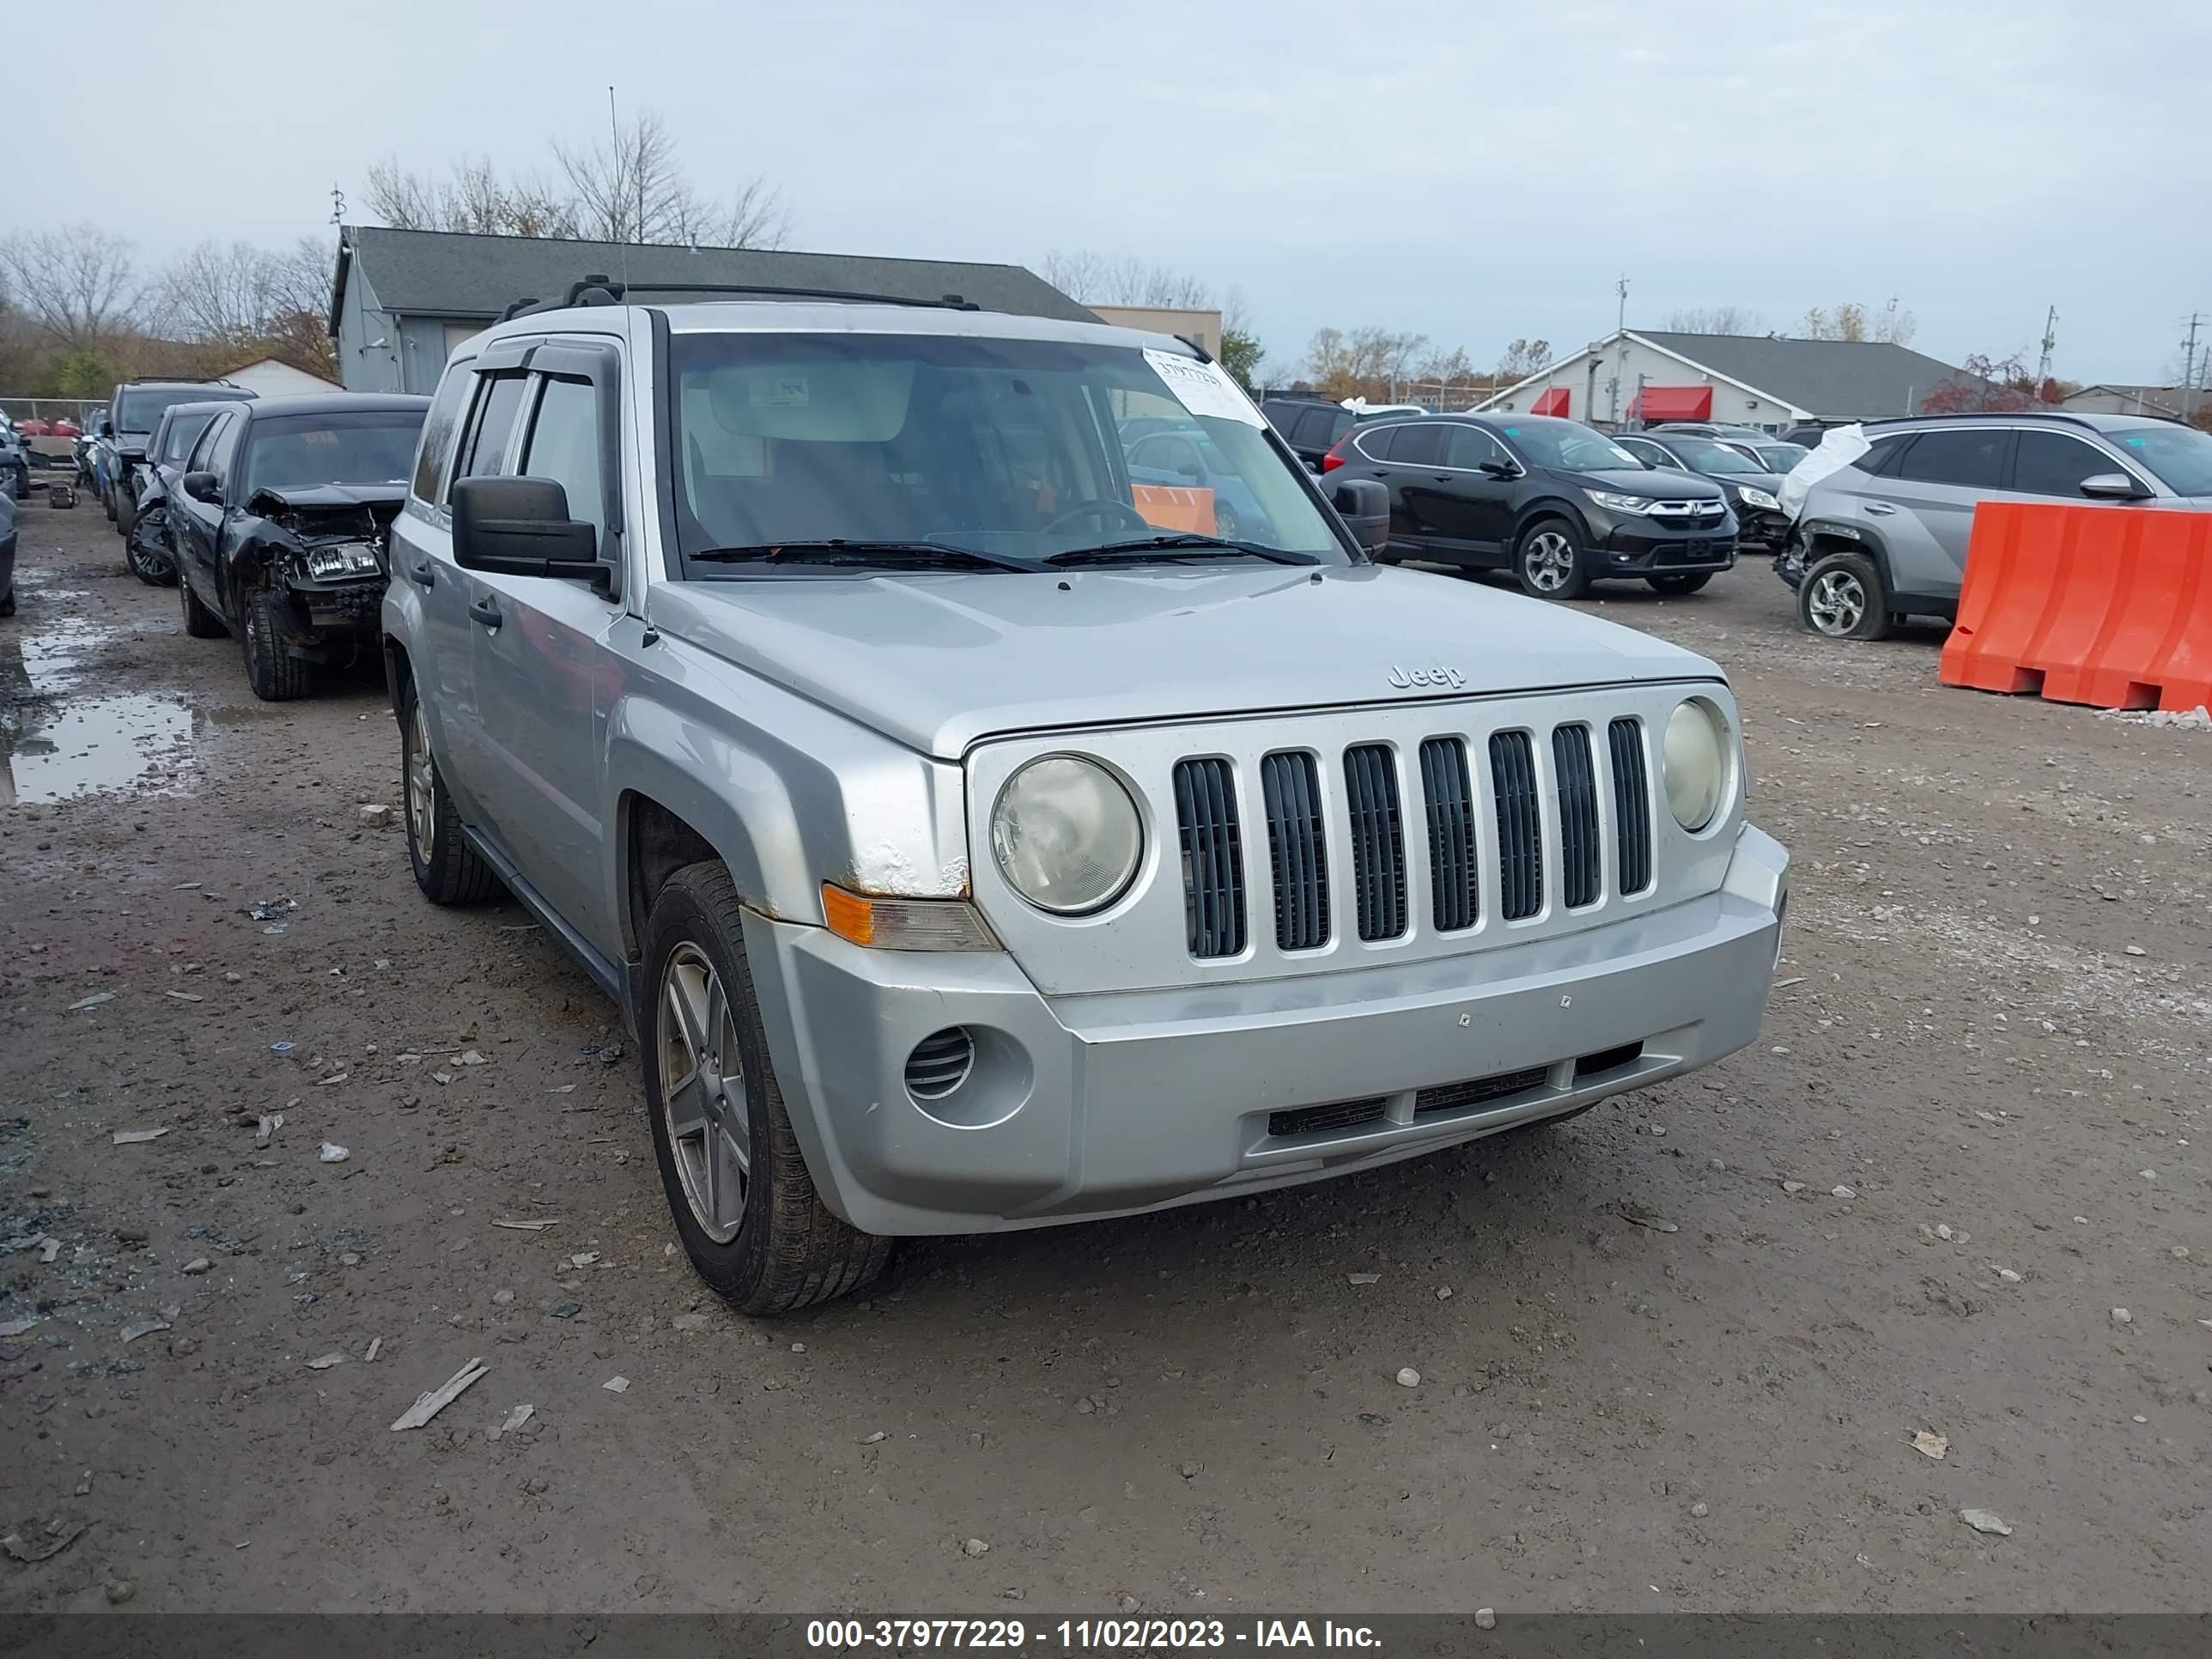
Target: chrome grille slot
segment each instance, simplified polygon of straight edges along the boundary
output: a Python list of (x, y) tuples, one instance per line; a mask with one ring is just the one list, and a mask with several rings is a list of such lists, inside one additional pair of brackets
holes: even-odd
[(1246, 937), (1246, 896), (1232, 770), (1225, 758), (1198, 758), (1178, 762), (1174, 775), (1179, 835), (1184, 868), (1188, 937), (1191, 956), (1200, 958), (1237, 956), (1244, 948)]
[(1457, 738), (1430, 738), (1422, 743), (1419, 752), (1430, 852), (1433, 926), (1441, 933), (1473, 927), (1480, 915), (1480, 881), (1474, 829), (1474, 795), (1464, 742)]
[(1571, 909), (1595, 903), (1601, 893), (1601, 857), (1595, 774), (1589, 728), (1578, 723), (1555, 727), (1552, 739), (1560, 819), (1559, 830), (1562, 901)]
[(1523, 730), (1494, 732), (1488, 742), (1499, 845), (1502, 915), (1509, 921), (1535, 916), (1542, 908), (1543, 877), (1539, 794), (1533, 745), (1529, 734)]
[(1407, 928), (1405, 855), (1396, 769), (1390, 749), (1370, 743), (1346, 750), (1344, 762), (1358, 938), (1368, 942), (1400, 938)]
[(1315, 757), (1305, 751), (1278, 751), (1263, 757), (1261, 765), (1264, 809), (1267, 825), (1278, 948), (1285, 951), (1317, 949), (1329, 941), (1329, 919), (1326, 828)]
[(1652, 882), (1651, 819), (1648, 775), (1639, 720), (1621, 716), (1610, 721), (1607, 735), (1613, 782), (1619, 894), (1624, 896), (1644, 892)]

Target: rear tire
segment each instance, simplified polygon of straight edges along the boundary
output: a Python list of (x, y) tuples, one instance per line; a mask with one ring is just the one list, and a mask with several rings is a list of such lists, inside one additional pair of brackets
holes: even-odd
[(743, 945), (740, 902), (726, 868), (715, 862), (694, 864), (676, 872), (655, 899), (647, 924), (636, 1015), (656, 1155), (677, 1228), (696, 1272), (724, 1298), (748, 1315), (775, 1316), (849, 1293), (877, 1277), (889, 1260), (892, 1241), (858, 1231), (823, 1206), (806, 1166), (775, 1077)]
[(1863, 554), (1850, 551), (1834, 552), (1816, 558), (1808, 551), (1808, 562), (1797, 591), (1799, 619), (1804, 629), (1827, 638), (1873, 641), (1887, 637), (1893, 624), (1887, 587), (1875, 564)]
[(313, 666), (292, 655), (283, 646), (275, 610), (283, 602), (276, 588), (265, 586), (250, 590), (243, 596), (241, 644), (249, 685), (256, 696), (266, 702), (295, 701), (308, 696), (313, 688)]
[(1525, 530), (1516, 544), (1514, 564), (1516, 577), (1524, 592), (1544, 599), (1571, 599), (1583, 597), (1591, 586), (1588, 556), (1583, 546), (1579, 530), (1565, 518), (1551, 517), (1537, 520)]
[(180, 592), (184, 629), (188, 636), (198, 639), (212, 639), (224, 637), (228, 631), (222, 619), (199, 600), (189, 580), (182, 578), (180, 573), (178, 585)]
[(1658, 592), (1670, 596), (1687, 595), (1702, 590), (1711, 581), (1712, 572), (1702, 572), (1650, 576), (1646, 578), (1648, 584)]
[(410, 867), (419, 890), (433, 902), (445, 907), (479, 902), (495, 896), (502, 888), (498, 878), (466, 839), (429, 745), (427, 726), (411, 678), (404, 684), (399, 714), (405, 819)]

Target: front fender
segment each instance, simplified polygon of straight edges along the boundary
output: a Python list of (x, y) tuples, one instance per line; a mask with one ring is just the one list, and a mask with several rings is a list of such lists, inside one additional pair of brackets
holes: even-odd
[[(969, 891), (963, 775), (958, 764), (930, 758), (665, 634), (633, 659), (631, 679), (609, 714), (605, 799), (624, 808), (632, 794), (658, 803), (704, 839), (726, 866), (740, 897), (751, 908), (782, 921), (822, 925), (821, 884), (827, 880), (858, 891), (919, 897), (963, 897)], [(608, 890), (617, 895), (624, 945), (635, 946), (643, 919), (635, 915), (628, 878), (635, 813), (622, 809), (609, 848)]]

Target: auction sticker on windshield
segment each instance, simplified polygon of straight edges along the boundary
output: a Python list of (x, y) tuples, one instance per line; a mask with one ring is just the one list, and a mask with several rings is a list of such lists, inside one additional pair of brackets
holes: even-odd
[(1143, 356), (1182, 404), (1194, 416), (1232, 419), (1256, 428), (1265, 425), (1262, 416), (1230, 376), (1217, 365), (1161, 349), (1145, 348)]

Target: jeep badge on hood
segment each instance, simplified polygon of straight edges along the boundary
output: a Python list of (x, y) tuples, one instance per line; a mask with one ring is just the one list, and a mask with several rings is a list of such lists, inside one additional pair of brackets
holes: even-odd
[(1394, 665), (1389, 675), (1389, 684), (1400, 690), (1427, 688), (1461, 690), (1466, 686), (1465, 678), (1457, 668), (1438, 666), (1409, 671)]

